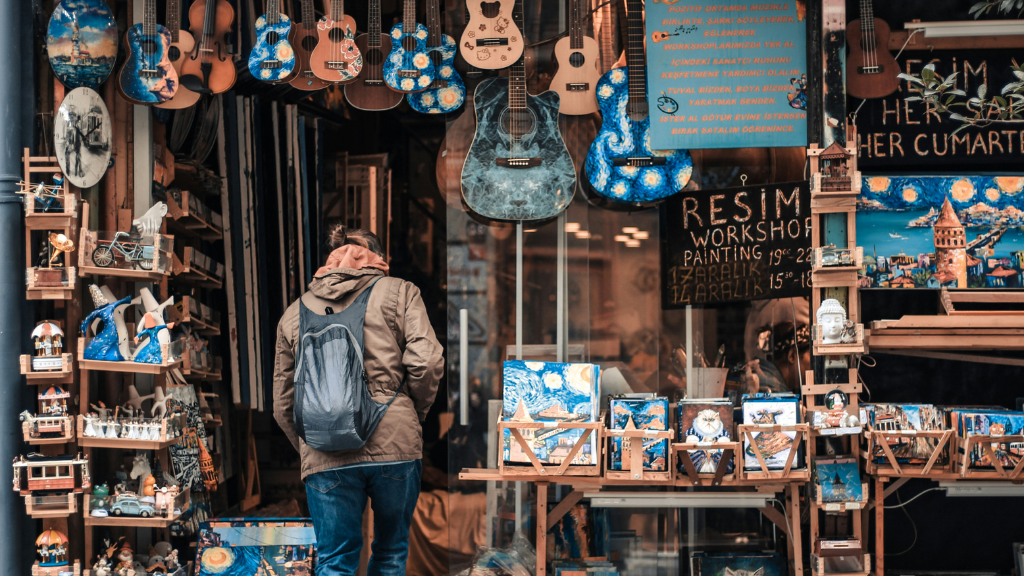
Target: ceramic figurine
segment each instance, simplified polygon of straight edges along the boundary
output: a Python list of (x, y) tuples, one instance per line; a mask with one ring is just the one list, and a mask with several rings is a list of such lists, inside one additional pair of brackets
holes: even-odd
[(105, 421), (109, 418), (110, 414), (110, 409), (106, 407), (102, 401), (100, 401), (96, 404), (90, 404), (90, 407), (95, 410), (101, 420)]
[(827, 410), (823, 415), (820, 428), (854, 428), (860, 426), (860, 421), (856, 416), (849, 414), (847, 410), (848, 400), (848, 396), (842, 391), (837, 389), (827, 393), (825, 397), (825, 403)]
[(49, 567), (64, 566), (69, 565), (67, 547), (68, 539), (66, 535), (57, 530), (51, 528), (46, 530), (38, 536), (35, 542), (38, 554), (41, 559), (39, 567)]
[(134, 570), (134, 555), (131, 546), (126, 540), (117, 553), (117, 557), (118, 562), (114, 570), (121, 576), (127, 576), (129, 572)]
[(120, 424), (115, 421), (108, 421), (106, 427), (106, 433), (105, 437), (109, 439), (115, 439), (119, 437), (118, 432)]
[(83, 431), (83, 436), (88, 437), (97, 437), (97, 430), (95, 425), (97, 419), (93, 416), (84, 416), (85, 423), (85, 427)]
[(830, 298), (823, 301), (817, 311), (816, 316), (818, 327), (822, 335), (822, 344), (838, 344), (842, 343), (842, 338), (847, 319), (847, 313), (838, 300)]
[(89, 288), (96, 308), (84, 319), (81, 325), (81, 332), (86, 335), (92, 321), (99, 319), (103, 329), (98, 331), (93, 327), (95, 335), (89, 342), (83, 354), (84, 358), (88, 360), (123, 361), (131, 357), (127, 344), (128, 332), (122, 315), (132, 299), (128, 296), (116, 301), (110, 301), (97, 285), (92, 284)]
[[(159, 304), (156, 299), (147, 287), (140, 288), (140, 295), (131, 302), (136, 305), (142, 306), (145, 311), (142, 316), (142, 320), (138, 323), (136, 336), (140, 338), (145, 330), (164, 324), (164, 310), (169, 306), (173, 305), (174, 301), (173, 296)], [(161, 343), (170, 343), (170, 332), (162, 332), (158, 334)]]
[(139, 335), (135, 337), (134, 341), (137, 345), (142, 339), (147, 339), (146, 345), (141, 348), (136, 350), (134, 357), (134, 361), (139, 363), (162, 364), (164, 359), (163, 350), (160, 340), (165, 339), (170, 342), (169, 330), (175, 326), (173, 322), (169, 324), (162, 324), (143, 330)]
[(92, 569), (92, 576), (110, 576), (112, 569), (110, 559), (106, 556), (101, 554), (98, 558)]
[(38, 371), (63, 370), (63, 343), (64, 333), (57, 324), (47, 321), (43, 321), (36, 326), (31, 335), (35, 352), (32, 358), (32, 371)]

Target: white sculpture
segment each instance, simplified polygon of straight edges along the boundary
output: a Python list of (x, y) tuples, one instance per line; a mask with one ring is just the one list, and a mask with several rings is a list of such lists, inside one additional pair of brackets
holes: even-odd
[[(147, 287), (140, 288), (140, 295), (132, 300), (132, 304), (142, 306), (145, 311), (142, 317), (142, 321), (136, 326), (138, 336), (147, 329), (165, 324), (163, 312), (169, 306), (173, 305), (174, 301), (173, 295), (162, 303), (158, 303), (156, 299)], [(170, 334), (169, 330), (159, 330), (157, 334), (158, 340), (161, 344), (166, 344), (170, 342)]]
[(831, 298), (823, 301), (816, 312), (816, 317), (818, 328), (822, 335), (822, 344), (837, 344), (842, 343), (842, 338), (846, 323), (847, 317), (846, 311), (836, 299)]
[(139, 218), (133, 220), (132, 225), (136, 230), (140, 236), (147, 237), (159, 233), (162, 221), (168, 212), (168, 208), (164, 202), (157, 202)]

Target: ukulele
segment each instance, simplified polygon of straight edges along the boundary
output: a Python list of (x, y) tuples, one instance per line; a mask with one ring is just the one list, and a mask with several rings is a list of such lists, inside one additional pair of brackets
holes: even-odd
[(847, 58), (847, 94), (862, 99), (882, 98), (896, 91), (899, 86), (899, 66), (888, 48), (890, 29), (886, 22), (873, 16), (872, 0), (860, 0), (860, 18), (849, 23), (847, 29), (847, 40), (850, 49)]
[(126, 32), (125, 43), (127, 58), (119, 74), (118, 81), (122, 93), (126, 99), (136, 104), (149, 105), (165, 102), (173, 96), (178, 86), (178, 74), (167, 55), (171, 42), (170, 32), (156, 22), (156, 0), (145, 0), (143, 22), (134, 25)]
[(267, 0), (267, 13), (257, 19), (255, 26), (257, 40), (251, 51), (248, 61), (249, 70), (253, 77), (266, 82), (277, 83), (289, 81), (295, 70), (295, 54), (288, 39), (292, 25), (287, 15), (281, 13), (280, 0)]
[(406, 93), (425, 90), (434, 82), (436, 73), (433, 61), (427, 53), (428, 30), (425, 26), (416, 22), (415, 13), (415, 0), (404, 0), (403, 21), (393, 26), (391, 30), (392, 46), (391, 53), (385, 61), (383, 67), (385, 82), (391, 89)]
[(518, 61), (524, 50), (524, 43), (521, 30), (510, 18), (516, 0), (494, 0), (490, 2), (479, 0), (468, 0), (467, 4), (470, 14), (470, 18), (460, 40), (460, 51), (467, 62), (478, 68), (492, 70), (505, 68)]
[(344, 94), (350, 105), (358, 109), (370, 111), (386, 110), (396, 107), (403, 99), (403, 94), (390, 89), (384, 82), (383, 62), (386, 54), (390, 53), (392, 48), (391, 36), (381, 32), (381, 13), (380, 0), (369, 0), (368, 32), (357, 37), (355, 43), (364, 57), (364, 65), (361, 73), (354, 82), (345, 85)]
[(580, 115), (593, 113), (598, 110), (597, 100), (594, 91), (602, 75), (597, 67), (599, 52), (598, 44), (594, 39), (583, 34), (582, 9), (582, 0), (569, 0), (570, 8), (570, 23), (569, 36), (558, 41), (554, 48), (554, 58), (558, 64), (558, 69), (551, 82), (551, 88), (560, 95), (560, 113), (567, 115)]
[[(167, 19), (166, 26), (170, 32), (171, 44), (168, 50), (168, 56), (180, 79), (182, 66), (190, 53), (194, 50), (195, 42), (193, 37), (188, 31), (181, 31), (180, 26), (181, 19), (180, 4), (181, 0), (167, 0)], [(165, 102), (155, 105), (159, 108), (170, 109), (182, 109), (193, 105), (200, 99), (200, 94), (192, 91), (179, 83), (178, 87), (173, 97)]]
[(192, 53), (182, 65), (181, 83), (190, 90), (203, 94), (219, 94), (228, 90), (235, 84), (236, 74), (234, 64), (226, 49), (226, 36), (231, 33), (235, 15), (234, 8), (225, 0), (196, 0), (189, 9), (190, 31), (200, 38)]
[(56, 6), (51, 16), (47, 29), (46, 44), (49, 61), (56, 77), (68, 91), (81, 87), (96, 89), (103, 83), (113, 70), (117, 56), (117, 26), (111, 10), (103, 0), (65, 0)]
[(316, 18), (314, 13), (313, 0), (301, 0), (302, 20), (300, 24), (292, 27), (291, 32), (290, 42), (295, 54), (295, 74), (290, 83), (292, 87), (300, 90), (313, 91), (325, 88), (328, 84), (316, 76), (310, 66), (312, 53), (317, 45), (318, 39), (316, 29)]
[(661, 200), (678, 192), (688, 183), (692, 172), (692, 161), (688, 152), (684, 150), (653, 151), (650, 147), (648, 105), (644, 47), (644, 30), (642, 0), (627, 0), (627, 13), (628, 36), (626, 55), (627, 67), (609, 70), (598, 82), (596, 93), (602, 116), (602, 125), (588, 152), (585, 168), (588, 184), (599, 195), (610, 200), (641, 205)]
[(344, 14), (343, 0), (330, 0), (330, 13), (317, 23), (319, 42), (310, 57), (310, 66), (316, 76), (326, 81), (338, 84), (354, 81), (361, 71), (363, 64), (363, 58), (354, 41), (356, 26), (354, 19)]
[[(544, 220), (556, 216), (569, 205), (574, 195), (576, 185), (575, 168), (558, 129), (559, 94), (550, 90), (536, 96), (527, 94), (525, 60), (521, 55), (511, 67), (509, 76), (488, 78), (482, 81), (475, 90), (474, 99), (477, 127), (461, 176), (463, 197), (468, 207), (483, 217), (499, 220)], [(517, 24), (522, 22), (522, 3), (517, 0), (512, 14)]]
[(466, 86), (453, 65), (456, 52), (456, 44), (452, 37), (441, 32), (439, 0), (428, 0), (427, 17), (428, 36), (426, 46), (436, 72), (436, 78), (424, 92), (410, 93), (407, 98), (411, 107), (419, 113), (436, 114), (452, 112), (462, 106), (465, 98)]

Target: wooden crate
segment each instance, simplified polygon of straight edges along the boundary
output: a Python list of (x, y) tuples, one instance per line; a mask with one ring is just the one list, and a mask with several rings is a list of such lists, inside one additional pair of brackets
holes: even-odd
[(33, 356), (30, 354), (24, 354), (20, 356), (20, 366), (21, 374), (24, 375), (28, 383), (32, 385), (70, 383), (73, 378), (73, 354), (64, 352), (61, 356), (61, 370), (36, 371), (32, 369), (32, 360)]
[(813, 354), (816, 356), (836, 356), (858, 354), (865, 354), (868, 350), (865, 338), (866, 335), (863, 324), (857, 323), (855, 327), (856, 332), (855, 341), (851, 343), (825, 344), (822, 342), (823, 338), (818, 329), (817, 325), (813, 326)]
[[(867, 428), (863, 434), (865, 441), (865, 448), (862, 452), (865, 463), (865, 470), (869, 475), (887, 477), (938, 477), (947, 476), (951, 473), (952, 459), (949, 452), (952, 444), (953, 430), (920, 431), (908, 430), (881, 431)], [(900, 463), (889, 446), (889, 438), (935, 438), (939, 441), (929, 461), (924, 464), (916, 464)], [(882, 447), (885, 462), (881, 463), (876, 462), (875, 447)], [(946, 462), (940, 464), (940, 459)]]
[(32, 569), (32, 576), (58, 576), (62, 572), (73, 572), (73, 576), (80, 576), (81, 572), (79, 561), (76, 560), (72, 565), (48, 567), (41, 567), (38, 561), (33, 564)]
[[(622, 470), (612, 470), (609, 463), (604, 475), (609, 480), (635, 481), (639, 483), (650, 484), (670, 484), (674, 481), (672, 441), (674, 434), (674, 430), (613, 430), (605, 428), (602, 433), (604, 437), (604, 453), (610, 456), (612, 452), (612, 438), (623, 438), (623, 451)], [(631, 446), (634, 439), (639, 439), (642, 444), (645, 439), (664, 439), (666, 443), (666, 469), (662, 471), (648, 470), (643, 467), (643, 450), (634, 450)], [(627, 449), (625, 446), (627, 439), (630, 443), (629, 458), (625, 458)]]
[(26, 513), (33, 518), (64, 518), (78, 512), (77, 499), (75, 492), (70, 492), (65, 494), (49, 495), (26, 495), (24, 498), (26, 509)]
[[(497, 426), (498, 441), (504, 442), (505, 429), (510, 430), (511, 440), (520, 446), (530, 461), (530, 466), (519, 466), (504, 462), (503, 449), (499, 455), (498, 468), (500, 475), (511, 477), (535, 475), (550, 476), (601, 476), (603, 461), (603, 442), (601, 436), (604, 426), (602, 422), (512, 422), (498, 421)], [(545, 465), (539, 461), (521, 431), (538, 429), (560, 430), (581, 429), (585, 431), (575, 443), (564, 460), (558, 465)], [(593, 454), (595, 463), (583, 465), (572, 465), (572, 461), (581, 450), (584, 445), (592, 436), (596, 439), (597, 454)]]
[[(1008, 480), (1017, 483), (1024, 481), (1020, 474), (1024, 471), (1024, 458), (1021, 458), (1013, 468), (1004, 467), (995, 456), (992, 444), (999, 444), (1024, 443), (1024, 434), (996, 436), (968, 434), (966, 438), (955, 438), (953, 453), (959, 455), (956, 464), (960, 477), (967, 479), (988, 480)], [(973, 467), (969, 466), (969, 454), (978, 445), (982, 446), (984, 453), (990, 457), (993, 463), (993, 469)]]
[(30, 267), (26, 269), (26, 299), (31, 300), (72, 300), (76, 287), (77, 281), (76, 266), (51, 268), (37, 267)]
[(37, 417), (38, 420), (49, 420), (53, 421), (57, 420), (61, 420), (61, 434), (58, 436), (50, 436), (44, 437), (31, 435), (33, 426), (27, 421), (22, 422), (23, 441), (31, 445), (66, 444), (75, 440), (75, 424), (73, 418), (68, 416), (50, 418), (44, 417)]
[(830, 572), (828, 573), (824, 572), (824, 559), (812, 553), (811, 558), (811, 574), (814, 576), (869, 576), (871, 572), (870, 554), (863, 554), (863, 558), (862, 563), (863, 571), (859, 572), (843, 573)]
[[(737, 477), (736, 469), (737, 455), (742, 454), (741, 442), (703, 442), (689, 443), (683, 442), (672, 444), (672, 450), (675, 454), (675, 458), (682, 467), (682, 471), (677, 471), (677, 485), (708, 486), (716, 486), (727, 485), (736, 483)], [(712, 450), (723, 450), (715, 473), (699, 473), (690, 454), (689, 450)], [(726, 473), (731, 462), (733, 466), (733, 472)]]
[(167, 528), (181, 517), (190, 507), (190, 491), (187, 487), (174, 498), (174, 509), (178, 510), (179, 514), (170, 513), (166, 516), (161, 515), (159, 511), (153, 516), (146, 518), (134, 516), (117, 516), (111, 515), (104, 517), (95, 517), (91, 515), (90, 506), (90, 498), (84, 498), (83, 512), (84, 524), (88, 526), (112, 526), (146, 528)]
[(745, 470), (744, 459), (737, 458), (737, 468), (739, 472), (739, 479), (745, 482), (787, 482), (810, 481), (810, 468), (806, 465), (801, 469), (793, 469), (798, 449), (802, 444), (805, 460), (810, 453), (809, 444), (810, 433), (809, 424), (803, 423), (792, 425), (771, 425), (743, 424), (737, 425), (737, 431), (741, 443), (744, 439), (754, 445), (754, 434), (768, 432), (794, 432), (793, 447), (782, 470), (773, 470), (769, 469), (764, 459), (758, 451), (753, 451), (759, 463), (759, 470), (751, 471)]

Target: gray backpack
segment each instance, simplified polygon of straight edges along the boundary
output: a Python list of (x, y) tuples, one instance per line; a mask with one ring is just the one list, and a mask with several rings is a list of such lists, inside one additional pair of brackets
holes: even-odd
[(294, 420), (298, 434), (308, 446), (321, 451), (353, 450), (361, 448), (372, 434), (387, 410), (401, 390), (385, 404), (373, 400), (368, 389), (363, 354), (365, 314), (370, 293), (379, 278), (362, 291), (351, 305), (341, 312), (335, 314), (329, 307), (325, 316), (311, 312), (300, 299), (299, 343), (297, 352), (294, 387)]

